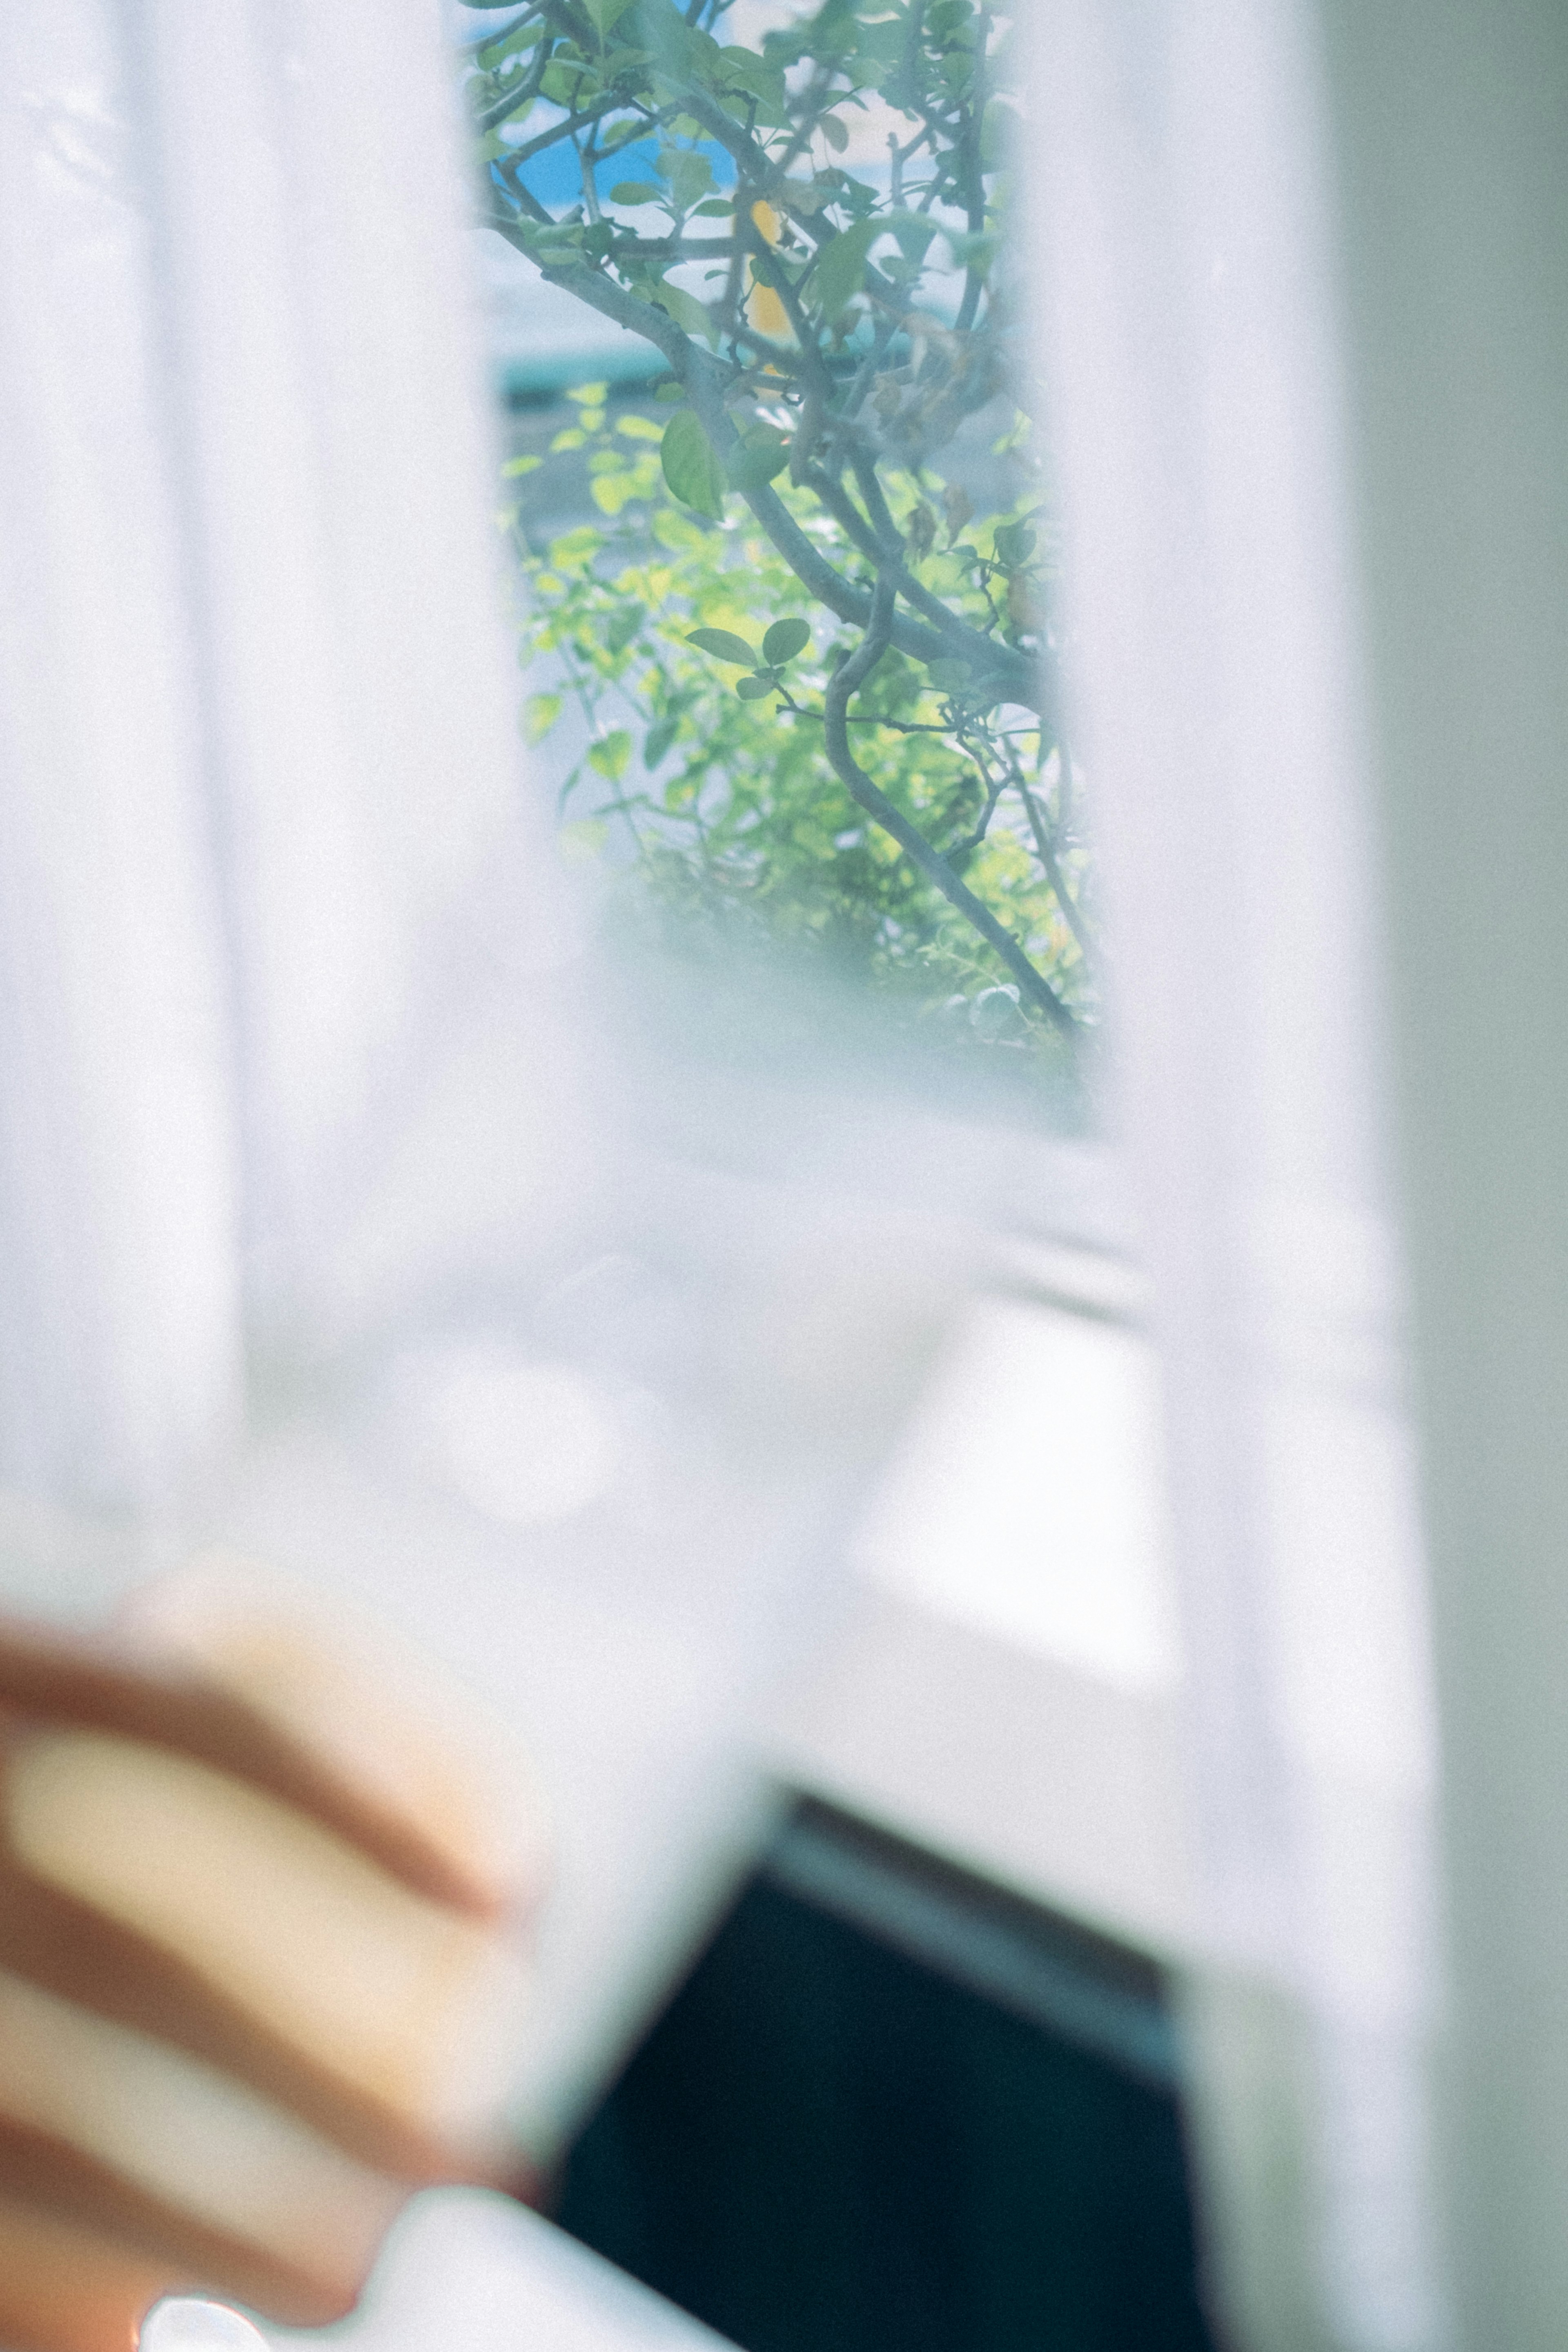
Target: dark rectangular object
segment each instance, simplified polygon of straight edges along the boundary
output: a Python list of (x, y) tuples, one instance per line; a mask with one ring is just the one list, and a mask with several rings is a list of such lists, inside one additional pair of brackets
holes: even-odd
[(1177, 2050), (1160, 1976), (1151, 1963), (864, 1823), (807, 1801), (790, 1816), (759, 1873), (572, 2151), (557, 2215), (564, 2228), (752, 2352), (1212, 2352), (1199, 2304), (1177, 2093)]

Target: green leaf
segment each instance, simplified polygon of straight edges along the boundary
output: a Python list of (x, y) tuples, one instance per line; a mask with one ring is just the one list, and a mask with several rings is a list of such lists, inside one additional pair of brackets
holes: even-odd
[(720, 660), (751, 669), (757, 660), (756, 649), (735, 634), (719, 629), (700, 628), (687, 634), (687, 640)]
[(583, 0), (583, 4), (602, 39), (632, 4), (633, 0)]
[(847, 127), (839, 118), (830, 114), (823, 117), (819, 126), (826, 137), (829, 145), (837, 152), (843, 152), (848, 145), (848, 134)]
[(631, 757), (632, 739), (628, 730), (616, 730), (591, 746), (587, 755), (589, 764), (609, 782), (618, 783), (626, 772)]
[(994, 532), (994, 546), (997, 562), (1010, 567), (1022, 566), (1027, 560), (1037, 542), (1037, 533), (1025, 522), (999, 526)]
[(766, 430), (759, 434), (748, 436), (727, 469), (730, 487), (742, 492), (762, 487), (772, 481), (787, 466), (789, 455), (788, 444), (774, 431)]
[(660, 163), (669, 181), (678, 206), (686, 211), (710, 193), (712, 186), (711, 166), (706, 155), (689, 149), (666, 150)]
[(567, 388), (566, 397), (581, 406), (600, 407), (604, 404), (608, 390), (607, 381), (598, 381), (574, 385)]
[(672, 745), (679, 727), (679, 719), (674, 717), (667, 717), (657, 721), (648, 730), (644, 742), (643, 760), (645, 767), (650, 771), (658, 767)]
[(777, 690), (774, 682), (757, 675), (742, 677), (736, 684), (735, 691), (742, 701), (756, 701), (763, 698)]
[(591, 525), (580, 525), (552, 541), (548, 551), (550, 563), (557, 571), (572, 571), (585, 563), (600, 552), (605, 544), (605, 535)]
[(921, 263), (936, 231), (932, 224), (927, 219), (918, 215), (894, 215), (886, 223), (892, 227), (901, 252), (906, 260), (915, 264)]
[(563, 427), (554, 435), (550, 444), (550, 454), (553, 455), (583, 447), (586, 444), (587, 436), (585, 431), (576, 426)]
[(702, 218), (728, 217), (735, 208), (732, 200), (726, 198), (706, 199), (694, 207), (694, 217)]
[(638, 633), (646, 617), (646, 608), (639, 600), (633, 599), (612, 617), (605, 631), (605, 644), (611, 654), (619, 655)]
[(658, 384), (653, 397), (659, 403), (672, 404), (683, 402), (686, 397), (684, 386), (676, 379), (668, 379)]
[(778, 621), (770, 626), (763, 637), (763, 652), (765, 662), (771, 666), (780, 667), (794, 659), (810, 641), (810, 626), (805, 619), (792, 617)]
[(584, 77), (585, 69), (579, 66), (552, 61), (546, 68), (541, 81), (541, 92), (550, 104), (571, 109)]
[(548, 693), (534, 693), (525, 698), (521, 719), (521, 729), (525, 740), (531, 746), (538, 743), (548, 734), (558, 719), (563, 708), (563, 700), (560, 695)]
[(882, 220), (872, 215), (839, 234), (819, 250), (807, 285), (825, 318), (836, 319), (861, 286), (869, 250), (886, 226)]
[(716, 520), (722, 519), (725, 483), (722, 467), (695, 413), (684, 407), (671, 416), (659, 446), (664, 477), (674, 497), (696, 511)]
[(521, 477), (531, 473), (540, 467), (545, 460), (538, 455), (524, 455), (511, 458), (505, 463), (501, 470), (504, 477)]
[(631, 439), (656, 442), (662, 440), (663, 428), (655, 421), (635, 413), (617, 419), (615, 430), (619, 434)]
[(653, 289), (654, 299), (687, 334), (702, 337), (711, 346), (717, 342), (717, 331), (706, 307), (689, 292), (664, 280)]
[(973, 269), (984, 278), (992, 267), (1001, 248), (1002, 238), (994, 233), (969, 235), (943, 230), (943, 235), (955, 267)]
[(610, 201), (626, 205), (639, 205), (661, 201), (661, 192), (649, 183), (638, 181), (626, 181), (615, 184), (610, 192)]

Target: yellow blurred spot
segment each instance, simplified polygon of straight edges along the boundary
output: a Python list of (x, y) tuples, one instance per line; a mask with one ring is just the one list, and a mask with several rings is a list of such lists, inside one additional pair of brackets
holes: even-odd
[[(792, 331), (783, 301), (774, 289), (756, 283), (749, 262), (747, 268), (748, 295), (746, 304), (747, 320), (758, 332), (776, 341), (792, 340)], [(765, 200), (757, 200), (751, 208), (752, 221), (770, 246), (776, 245), (782, 226), (774, 209)]]

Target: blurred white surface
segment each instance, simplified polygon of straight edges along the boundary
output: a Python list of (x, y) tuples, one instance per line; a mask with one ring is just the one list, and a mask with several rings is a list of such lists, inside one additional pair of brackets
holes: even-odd
[(1141, 1333), (1096, 1318), (1012, 1299), (976, 1300), (913, 1415), (856, 1542), (855, 1559), (874, 1580), (934, 1612), (1125, 1689), (1166, 1690), (1180, 1679), (1180, 1652), (1164, 1530), (1157, 1359)]
[[(413, 2201), (390, 2236), (357, 2313), (340, 2326), (318, 2332), (267, 2327), (264, 2337), (276, 2352), (301, 2352), (317, 2346), (344, 2352), (721, 2352), (724, 2341), (532, 2213), (500, 2197), (476, 2190), (429, 2191)], [(143, 2336), (143, 2352), (237, 2352), (232, 2338)]]

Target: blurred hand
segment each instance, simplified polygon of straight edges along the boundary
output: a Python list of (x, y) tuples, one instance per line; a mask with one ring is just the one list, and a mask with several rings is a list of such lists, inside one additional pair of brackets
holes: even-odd
[(111, 1635), (89, 1641), (0, 1620), (0, 2341), (16, 2352), (125, 2352), (149, 2304), (171, 2291), (227, 2294), (291, 2324), (321, 2325), (352, 2306), (387, 2226), (411, 2189), (442, 2180), (502, 2180), (517, 2168), (499, 2132), (524, 1993), (518, 1924), (537, 1901), (544, 1871), (539, 1817), (520, 1758), (426, 1663), (256, 1572), (217, 1564), (153, 1591)]

